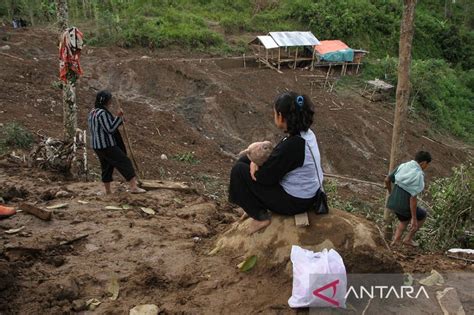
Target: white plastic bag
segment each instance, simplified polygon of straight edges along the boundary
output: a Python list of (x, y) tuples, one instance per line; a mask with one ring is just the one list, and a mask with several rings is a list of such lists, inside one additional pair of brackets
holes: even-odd
[(328, 307), (345, 308), (345, 298), (347, 287), (347, 279), (345, 267), (341, 256), (333, 249), (329, 250), (325, 249), (321, 252), (316, 253), (312, 251), (304, 249), (298, 246), (292, 246), (291, 256), (291, 260), (293, 264), (293, 286), (292, 295), (288, 301), (289, 306), (293, 308), (308, 307)]

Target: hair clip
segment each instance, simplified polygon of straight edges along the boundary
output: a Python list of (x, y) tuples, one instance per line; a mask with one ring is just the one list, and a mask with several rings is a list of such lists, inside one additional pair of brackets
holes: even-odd
[(302, 108), (304, 103), (304, 99), (303, 96), (299, 95), (301, 96), (297, 96), (296, 99), (296, 103), (301, 111)]

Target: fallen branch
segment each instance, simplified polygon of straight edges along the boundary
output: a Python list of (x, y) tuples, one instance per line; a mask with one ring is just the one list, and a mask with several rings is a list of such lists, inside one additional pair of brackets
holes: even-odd
[(362, 313), (362, 315), (366, 315), (365, 314), (369, 307), (372, 300), (372, 298), (370, 299), (369, 300), (367, 304)]
[(349, 177), (342, 176), (340, 175), (330, 174), (324, 173), (324, 176), (329, 177), (341, 179), (348, 180), (361, 183), (366, 184), (377, 186), (383, 188), (385, 188), (385, 186), (379, 183), (371, 182)]
[(24, 61), (26, 60), (20, 57), (17, 57), (9, 54), (0, 52), (1, 55), (4, 55), (8, 57), (22, 61)]
[(155, 180), (142, 180), (141, 185), (141, 187), (148, 190), (159, 189), (179, 190), (180, 191), (193, 191), (195, 190), (184, 183), (167, 181)]
[(376, 223), (375, 225), (380, 234), (381, 238), (383, 241), (386, 247), (389, 251), (391, 250), (381, 230), (380, 229)]
[(260, 62), (264, 64), (271, 69), (276, 71), (281, 74), (284, 73), (273, 66), (267, 61), (261, 58), (259, 58), (259, 62)]
[(67, 241), (63, 241), (59, 243), (59, 246), (68, 245), (69, 245), (75, 242), (83, 239), (89, 236), (89, 234), (84, 234), (82, 235), (81, 235), (73, 239)]
[(455, 146), (446, 144), (441, 142), (437, 140), (435, 140), (425, 136), (423, 136), (421, 137), (432, 142), (445, 146), (449, 148), (453, 148), (463, 150), (469, 149), (467, 150), (472, 150), (473, 148), (469, 146)]
[(449, 255), (449, 254), (446, 256), (452, 258), (462, 260), (469, 262), (474, 263), (474, 260), (472, 259), (470, 259), (466, 258), (453, 255)]
[(388, 124), (393, 127), (393, 124), (386, 120), (380, 117), (377, 117)]
[(41, 219), (47, 221), (51, 220), (52, 212), (47, 210), (42, 209), (27, 203), (22, 203), (18, 208)]

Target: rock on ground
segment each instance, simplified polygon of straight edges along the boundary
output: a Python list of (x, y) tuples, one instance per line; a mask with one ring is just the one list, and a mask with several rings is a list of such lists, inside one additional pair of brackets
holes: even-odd
[(245, 257), (256, 255), (265, 269), (288, 263), (292, 245), (298, 245), (308, 250), (319, 251), (325, 248), (332, 248), (339, 252), (343, 258), (348, 272), (394, 272), (401, 271), (401, 267), (388, 250), (376, 226), (371, 222), (341, 210), (331, 209), (329, 214), (319, 216), (309, 212), (309, 219), (310, 225), (305, 227), (295, 227), (294, 216), (282, 216), (273, 214), (271, 225), (263, 231), (248, 236), (247, 229), (251, 220), (248, 219), (241, 223), (237, 222), (232, 225), (230, 229), (218, 238), (214, 252), (225, 251), (233, 251), (235, 255), (240, 254)]

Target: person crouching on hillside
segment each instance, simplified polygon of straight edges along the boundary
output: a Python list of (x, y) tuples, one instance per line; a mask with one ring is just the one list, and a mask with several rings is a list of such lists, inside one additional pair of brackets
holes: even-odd
[(118, 128), (123, 122), (123, 113), (121, 109), (117, 113), (118, 117), (114, 117), (109, 111), (112, 95), (109, 91), (103, 90), (96, 95), (95, 108), (89, 113), (88, 120), (88, 124), (92, 146), (100, 162), (102, 173), (102, 181), (104, 184), (106, 194), (111, 194), (111, 183), (113, 180), (112, 176), (114, 168), (116, 167), (129, 184), (131, 193), (143, 193), (147, 191), (138, 187), (135, 171), (130, 160), (127, 156), (126, 149)]
[[(415, 159), (400, 165), (385, 178), (385, 185), (390, 195), (387, 202), (387, 207), (393, 211), (400, 221), (397, 227), (394, 238), (391, 245), (397, 245), (400, 241), (403, 233), (409, 222), (411, 227), (403, 242), (404, 245), (417, 246), (419, 245), (413, 241), (414, 234), (420, 229), (424, 222), (427, 214), (426, 210), (417, 206), (417, 195), (423, 191), (424, 187), (424, 171), (428, 166), (432, 159), (430, 153), (425, 151), (420, 151), (416, 153)], [(392, 183), (396, 183), (395, 184), (392, 190)]]
[(229, 190), (229, 201), (242, 207), (245, 212), (243, 218), (251, 216), (250, 234), (266, 227), (271, 223), (270, 213), (266, 210), (285, 215), (294, 215), (308, 211), (314, 203), (316, 194), (323, 180), (323, 172), (321, 168), (320, 154), (315, 134), (309, 129), (313, 122), (314, 106), (309, 97), (292, 92), (288, 92), (278, 96), (274, 104), (274, 123), (280, 129), (286, 132), (287, 136), (280, 141), (273, 150), (267, 160), (260, 167), (245, 156), (241, 157), (233, 167), (231, 172)]

